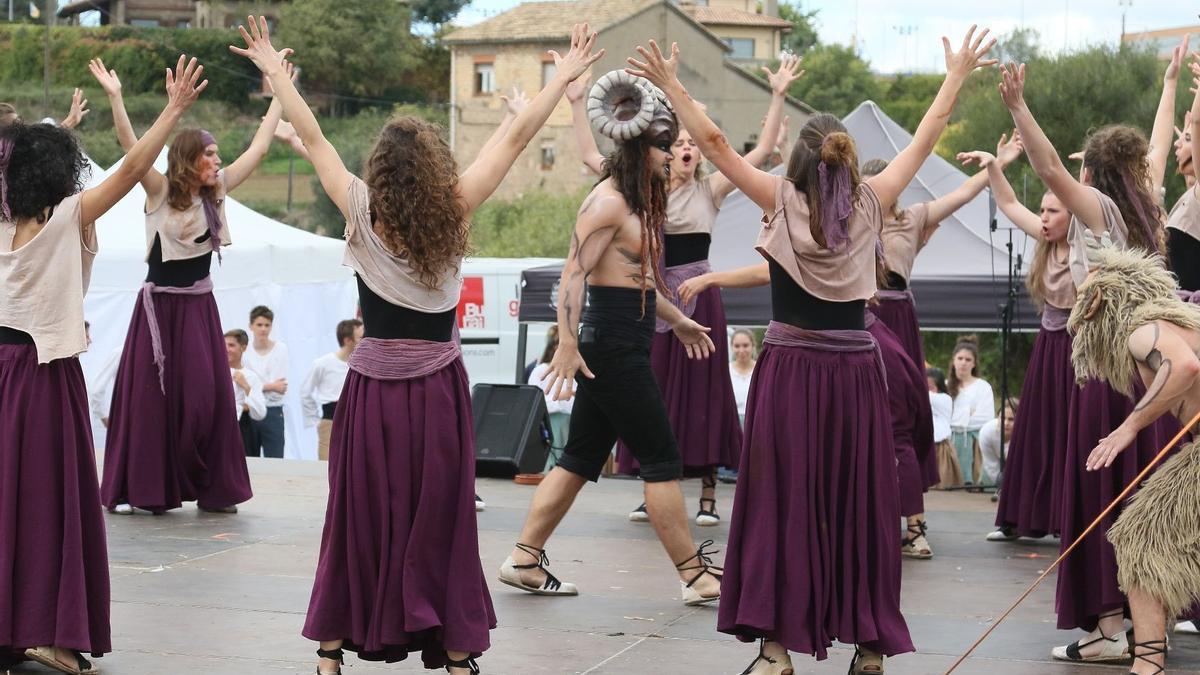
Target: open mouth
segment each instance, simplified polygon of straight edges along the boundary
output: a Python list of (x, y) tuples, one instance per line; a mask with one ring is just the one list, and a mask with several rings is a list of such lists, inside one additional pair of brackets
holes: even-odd
[(686, 153), (682, 155), (681, 160), (684, 165), (689, 165), (693, 158), (690, 153)]

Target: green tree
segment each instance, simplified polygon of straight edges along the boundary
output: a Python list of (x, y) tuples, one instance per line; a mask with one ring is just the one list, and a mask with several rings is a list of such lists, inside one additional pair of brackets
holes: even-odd
[(870, 71), (869, 64), (855, 54), (854, 50), (848, 46), (822, 44), (812, 48), (805, 54), (803, 64), (807, 74), (793, 85), (789, 93), (817, 110), (844, 116), (865, 100), (878, 100), (882, 91), (880, 83)]
[(464, 8), (470, 4), (471, 0), (411, 0), (409, 4), (412, 10), (414, 18), (421, 22), (440, 26), (450, 21)]
[(944, 79), (941, 74), (920, 73), (908, 75), (899, 75), (884, 85), (885, 91), (878, 103), (886, 114), (911, 133), (915, 133), (917, 127), (936, 95)]
[(1026, 63), (1041, 57), (1041, 50), (1038, 44), (1039, 34), (1034, 28), (1017, 28), (999, 39), (994, 50), (994, 55), (1003, 63), (1013, 62), (1018, 63)]
[(805, 11), (789, 2), (781, 2), (778, 7), (780, 18), (792, 22), (792, 30), (783, 36), (782, 45), (785, 50), (798, 54), (804, 54), (819, 43), (815, 22), (818, 11), (814, 10)]

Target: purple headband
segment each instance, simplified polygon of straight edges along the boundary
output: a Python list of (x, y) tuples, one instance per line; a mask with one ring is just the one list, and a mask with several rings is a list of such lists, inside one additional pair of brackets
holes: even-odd
[(199, 130), (201, 140), (204, 146), (207, 147), (207, 145), (215, 145), (216, 141), (215, 137), (209, 132), (205, 130)]
[[(219, 209), (215, 200), (207, 198), (202, 198), (202, 205), (210, 238), (212, 250), (217, 252), (219, 262), (222, 262), (221, 249), (222, 241), (219, 235), (221, 225)], [(216, 144), (215, 138), (210, 132), (200, 129), (199, 134), (204, 147)]]
[(8, 187), (7, 173), (9, 164), (12, 156), (14, 143), (11, 138), (0, 139), (0, 215), (6, 220), (11, 220), (12, 216), (7, 199)]
[[(848, 167), (844, 165), (832, 166), (820, 160), (818, 167), (820, 202), (822, 210), (821, 226), (826, 240), (826, 248), (832, 251), (837, 251), (849, 241), (847, 222), (852, 212), (850, 180), (850, 172)], [(828, 136), (823, 144), (829, 142)]]

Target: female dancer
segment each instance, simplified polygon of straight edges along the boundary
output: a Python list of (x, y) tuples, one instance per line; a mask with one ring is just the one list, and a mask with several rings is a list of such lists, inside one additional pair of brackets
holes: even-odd
[[(1159, 208), (1150, 191), (1151, 182), (1147, 140), (1138, 130), (1118, 124), (1097, 129), (1086, 141), (1081, 176), (1078, 180), (1066, 170), (1052, 144), (1037, 124), (1024, 99), (1025, 66), (1012, 64), (1003, 69), (1000, 92), (1015, 121), (1032, 168), (1072, 215), (1067, 234), (1069, 271), (1076, 289), (1083, 283), (1088, 271), (1087, 250), (1101, 245), (1162, 252), (1166, 243)], [(1069, 422), (1060, 483), (1062, 492), (1060, 523), (1063, 547), (1068, 547), (1153, 457), (1170, 435), (1165, 420), (1144, 429), (1112, 466), (1099, 471), (1087, 471), (1084, 463), (1097, 442), (1119, 426), (1132, 410), (1135, 403), (1103, 381), (1091, 380), (1072, 390), (1068, 410)], [(1056, 604), (1059, 629), (1083, 628), (1089, 636), (1051, 651), (1056, 659), (1072, 661), (1115, 661), (1130, 657), (1124, 625), (1126, 599), (1117, 582), (1115, 557), (1111, 545), (1104, 537), (1088, 537), (1059, 570)], [(1119, 513), (1107, 516), (1100, 529), (1108, 530)]]
[[(651, 350), (651, 365), (664, 397), (672, 430), (675, 432), (686, 476), (701, 476), (702, 487), (696, 524), (715, 527), (720, 521), (715, 494), (718, 466), (737, 467), (743, 437), (732, 387), (727, 370), (728, 350), (724, 339), (716, 339), (717, 352), (707, 360), (688, 359), (683, 344), (673, 336), (667, 322), (659, 320)], [(736, 186), (719, 171), (705, 177), (701, 165), (705, 159), (694, 137), (682, 128), (671, 149), (670, 180), (663, 250), (664, 283), (673, 295), (682, 282), (711, 270), (708, 259), (712, 231), (720, 205)], [(763, 67), (773, 92), (762, 132), (756, 147), (744, 156), (753, 167), (766, 161), (774, 150), (781, 125), (788, 87), (802, 75), (799, 58), (787, 55), (774, 73)], [(588, 124), (585, 105), (586, 81), (583, 77), (568, 89), (567, 96), (572, 105), (575, 134), (585, 165), (599, 176), (604, 162)], [(713, 336), (723, 336), (727, 329), (720, 291), (714, 288), (684, 303), (671, 300), (696, 322), (711, 328)], [(637, 472), (637, 463), (623, 443), (618, 444), (618, 471), (628, 474)], [(649, 519), (644, 502), (629, 515), (631, 521), (645, 521)]]
[(1036, 538), (1059, 533), (1060, 481), (1063, 459), (1061, 449), (1066, 447), (1069, 415), (1066, 406), (1076, 385), (1075, 372), (1070, 362), (1071, 339), (1066, 330), (1066, 320), (1075, 299), (1075, 287), (1068, 265), (1069, 247), (1067, 233), (1072, 216), (1053, 192), (1046, 192), (1041, 201), (1040, 216), (1021, 205), (994, 156), (986, 152), (959, 153), (958, 159), (965, 164), (978, 163), (989, 178), (994, 199), (1003, 213), (1038, 244), (1027, 282), (1030, 295), (1042, 309), (1041, 328), (1035, 341), (1021, 394), (1023, 414), (1016, 420), (1003, 474), (996, 524), (998, 529), (986, 537), (990, 541), (1010, 541), (1022, 536)]
[(396, 661), (418, 650), (427, 668), (442, 668), (461, 675), (480, 672), (473, 659), (487, 649), (495, 617), (480, 563), (474, 503), (474, 444), (467, 378), (460, 351), (451, 334), (462, 281), (460, 266), (468, 247), (470, 215), (496, 189), (524, 147), (545, 122), (568, 85), (605, 52), (591, 53), (596, 37), (584, 24), (574, 26), (569, 54), (550, 52), (558, 66), (555, 77), (514, 119), (507, 133), (460, 176), (437, 126), (409, 116), (389, 121), (367, 159), (365, 180), (350, 173), (287, 75), (282, 61), (290, 50), (275, 51), (262, 16), (240, 31), (247, 47), (230, 49), (251, 59), (268, 77), (309, 154), (325, 191), (346, 217), (346, 264), (357, 272), (366, 335), (354, 353), (334, 422), (330, 454), (330, 492), (319, 563), (303, 635), (320, 642), (318, 674), (339, 673), (344, 648), (357, 652), (361, 659)]
[[(246, 180), (266, 155), (281, 114), (280, 104), (273, 100), (247, 151), (223, 170), (215, 139), (206, 131), (188, 128), (177, 133), (170, 149), (166, 176), (151, 167), (140, 180), (146, 192), (147, 278), (135, 306), (114, 387), (101, 493), (102, 502), (114, 514), (133, 514), (135, 506), (159, 514), (193, 500), (202, 511), (236, 514), (236, 505), (251, 498), (251, 488), (229, 380), (227, 354), (209, 272), (213, 252), (231, 243), (224, 207), (225, 195)], [(92, 73), (110, 99), (118, 141), (128, 150), (137, 139), (125, 109), (119, 77), (97, 58), (89, 64)]]
[(110, 651), (109, 588), (105, 529), (102, 514), (96, 508), (99, 498), (86, 388), (77, 355), (86, 349), (83, 302), (98, 244), (94, 222), (129, 192), (157, 157), (171, 131), (208, 83), (198, 82), (204, 68), (181, 56), (174, 71), (166, 71), (167, 106), (141, 140), (133, 144), (124, 160), (98, 187), (80, 192), (88, 163), (71, 132), (49, 125), (15, 123), (0, 129), (0, 402), (0, 571), (0, 666), (28, 657), (61, 673), (97, 673), (82, 651), (98, 657)]
[[(1167, 222), (1168, 244), (1167, 251), (1171, 269), (1178, 278), (1179, 286), (1192, 302), (1200, 302), (1200, 200), (1196, 193), (1196, 179), (1193, 161), (1200, 143), (1200, 133), (1196, 133), (1200, 122), (1193, 108), (1185, 118), (1184, 128), (1175, 146), (1175, 153), (1179, 171), (1184, 175), (1187, 188), (1170, 211)], [(1191, 66), (1194, 73), (1200, 75), (1200, 66), (1193, 62)]]
[(857, 645), (851, 673), (882, 673), (883, 657), (913, 650), (899, 603), (899, 499), (878, 343), (864, 330), (865, 301), (875, 294), (876, 247), (884, 215), (931, 151), (945, 126), (958, 91), (973, 69), (994, 63), (983, 58), (994, 43), (972, 28), (956, 53), (944, 38), (948, 76), (912, 140), (883, 173), (860, 183), (853, 141), (834, 115), (813, 115), (799, 133), (785, 178), (760, 171), (738, 156), (677, 80), (678, 46), (665, 59), (655, 43), (637, 49), (646, 62), (630, 59), (631, 74), (645, 76), (667, 94), (684, 126), (717, 168), (770, 216), (756, 245), (769, 263), (774, 315), (748, 396), (745, 451), (741, 458), (717, 629), (747, 639), (761, 638), (764, 643), (746, 673), (792, 673), (788, 649), (825, 657), (834, 638)]

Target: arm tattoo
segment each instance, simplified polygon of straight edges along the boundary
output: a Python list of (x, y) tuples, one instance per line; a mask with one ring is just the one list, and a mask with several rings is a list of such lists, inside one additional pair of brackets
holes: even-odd
[[(1160, 355), (1159, 367), (1156, 370), (1156, 376), (1149, 386), (1145, 395), (1135, 407), (1134, 411), (1141, 411), (1153, 403), (1161, 393), (1167, 383), (1170, 379), (1172, 370), (1172, 362), (1168, 359), (1161, 359)], [(1156, 354), (1158, 350), (1153, 350), (1151, 354)]]

